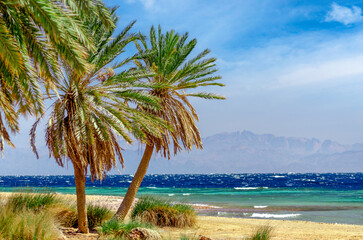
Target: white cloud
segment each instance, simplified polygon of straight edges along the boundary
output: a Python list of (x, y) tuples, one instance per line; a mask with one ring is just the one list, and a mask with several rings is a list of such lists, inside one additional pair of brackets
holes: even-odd
[(150, 9), (153, 8), (155, 1), (153, 0), (140, 0), (146, 9)]
[(251, 94), (287, 89), (323, 89), (329, 86), (347, 86), (351, 84), (359, 83), (358, 79), (363, 79), (363, 70), (362, 66), (363, 58), (363, 31), (350, 34), (332, 35), (322, 35), (319, 33), (303, 34), (298, 36), (277, 39), (270, 42), (263, 47), (249, 50), (242, 53), (237, 52), (238, 58), (229, 58), (218, 57), (219, 60), (218, 65), (224, 71), (223, 75), (224, 79), (228, 80), (226, 89), (229, 95)]
[(333, 2), (331, 11), (328, 12), (326, 16), (325, 21), (330, 22), (334, 21), (337, 22), (344, 23), (342, 24), (348, 25), (353, 23), (360, 22), (363, 18), (362, 13), (362, 9), (358, 7), (354, 6), (352, 6), (352, 8), (342, 6), (337, 4), (338, 3), (334, 3)]
[(355, 79), (354, 76), (358, 76), (363, 77), (363, 67), (362, 69), (363, 56), (355, 56), (350, 58), (342, 59), (338, 59), (319, 63), (315, 63), (305, 64), (300, 66), (296, 66), (287, 73), (282, 75), (278, 79), (278, 84), (274, 87), (283, 87), (298, 86), (314, 84), (327, 82), (328, 84), (334, 81), (341, 81), (346, 83), (351, 80)]
[[(154, 6), (155, 0), (139, 0), (144, 7), (144, 8), (149, 9), (153, 8)], [(138, 0), (127, 0), (125, 1), (129, 4), (132, 4), (136, 2)]]

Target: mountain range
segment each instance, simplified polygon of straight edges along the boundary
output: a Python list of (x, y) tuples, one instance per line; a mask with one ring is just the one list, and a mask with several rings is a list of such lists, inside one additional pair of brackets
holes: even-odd
[[(350, 145), (345, 145), (329, 140), (321, 141), (315, 138), (310, 139), (304, 138), (275, 136), (271, 134), (258, 134), (248, 131), (223, 133), (207, 137), (203, 139), (204, 150), (193, 150), (189, 152), (184, 151), (168, 160), (154, 154), (148, 172), (160, 174), (165, 173), (256, 173), (311, 172), (363, 172), (363, 143)], [(0, 175), (8, 175), (19, 174), (24, 175), (69, 174), (73, 173), (70, 162), (68, 168), (63, 169), (57, 166), (52, 159), (48, 158), (47, 147), (40, 148), (41, 155), (39, 160), (35, 159), (30, 150), (25, 148), (8, 151), (4, 158), (0, 162)], [(124, 154), (126, 166), (124, 170), (120, 170), (122, 174), (134, 174), (142, 154), (142, 150), (135, 146), (126, 147)], [(118, 174), (117, 170), (110, 173)]]

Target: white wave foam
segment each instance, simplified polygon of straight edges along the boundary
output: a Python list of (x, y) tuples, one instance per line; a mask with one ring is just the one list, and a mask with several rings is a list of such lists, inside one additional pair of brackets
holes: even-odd
[(253, 207), (257, 209), (258, 208), (265, 208), (269, 206), (255, 206)]
[(276, 178), (284, 178), (286, 176), (276, 175), (272, 177)]
[(258, 187), (234, 187), (234, 189), (239, 190), (251, 190), (258, 189)]
[(277, 214), (261, 213), (254, 213), (250, 216), (252, 217), (259, 218), (287, 218), (299, 216), (302, 214)]
[(215, 208), (220, 208), (222, 207), (208, 205), (206, 204), (202, 204), (196, 203), (198, 204), (187, 204), (190, 205), (198, 207), (202, 207)]
[(158, 187), (147, 187), (145, 188), (152, 189), (156, 189)]
[(183, 196), (189, 196), (191, 194), (189, 193), (183, 193)]
[(251, 190), (262, 189), (260, 188), (264, 189), (268, 189), (268, 187), (234, 187), (235, 190)]
[(176, 194), (168, 194), (168, 196), (174, 196)]

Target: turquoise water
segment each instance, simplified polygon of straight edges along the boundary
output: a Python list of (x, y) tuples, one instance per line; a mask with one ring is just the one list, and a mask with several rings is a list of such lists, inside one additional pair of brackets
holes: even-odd
[[(298, 220), (333, 223), (359, 224), (363, 226), (363, 173), (292, 173), (278, 174), (271, 173), (267, 174), (182, 174), (146, 175), (137, 196), (148, 195), (155, 195), (176, 202), (183, 202), (203, 206), (208, 205), (213, 207), (207, 209), (203, 208), (198, 210), (198, 214), (203, 215), (234, 217)], [(14, 191), (17, 187), (40, 188), (66, 194), (75, 194), (74, 176), (0, 176), (0, 191)], [(111, 175), (101, 182), (91, 182), (87, 176), (86, 188), (87, 194), (124, 196), (133, 176), (129, 175)]]
[[(153, 195), (177, 202), (181, 202), (203, 206), (208, 205), (214, 208), (201, 210), (197, 214), (202, 215), (232, 217), (278, 219), (311, 221), (318, 222), (335, 223), (354, 224), (363, 225), (363, 190), (343, 190), (308, 188), (255, 188), (247, 187), (225, 188), (193, 188), (141, 187), (137, 196), (148, 195)], [(126, 192), (127, 188), (104, 187), (87, 187), (86, 193), (92, 195), (102, 195), (123, 196)], [(64, 194), (75, 194), (75, 187), (55, 187), (48, 190)], [(0, 191), (13, 191), (15, 188), (3, 187)]]

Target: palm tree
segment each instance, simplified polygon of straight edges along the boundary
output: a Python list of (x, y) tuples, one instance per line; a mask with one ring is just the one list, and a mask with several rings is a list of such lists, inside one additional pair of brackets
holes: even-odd
[[(135, 81), (138, 77), (149, 76), (142, 70), (119, 70), (129, 59), (118, 62), (113, 61), (124, 51), (126, 45), (138, 37), (128, 32), (134, 23), (129, 24), (118, 36), (112, 37), (113, 29), (109, 32), (98, 18), (94, 18), (89, 23), (89, 33), (93, 38), (96, 50), (89, 54), (88, 61), (92, 68), (87, 72), (81, 75), (69, 65), (64, 64), (62, 68), (64, 75), (56, 84), (59, 93), (51, 107), (51, 111), (45, 136), (50, 155), (54, 157), (58, 165), (63, 167), (66, 161), (70, 160), (74, 168), (75, 181), (77, 197), (78, 225), (80, 231), (84, 233), (88, 232), (85, 191), (86, 174), (89, 168), (92, 181), (96, 179), (102, 180), (108, 170), (116, 166), (118, 159), (123, 167), (124, 161), (121, 153), (122, 149), (117, 141), (119, 137), (131, 144), (132, 139), (128, 132), (130, 132), (138, 138), (145, 138), (144, 132), (140, 128), (150, 131), (157, 135), (162, 122), (132, 107), (132, 105), (141, 105), (156, 109), (158, 105), (157, 98), (143, 93), (141, 85), (137, 85)], [(36, 155), (37, 153), (35, 146), (35, 131), (40, 119), (39, 118), (31, 130), (31, 144)], [(117, 19), (113, 13), (115, 23)]]
[(39, 115), (43, 110), (42, 96), (39, 83), (43, 83), (45, 87), (54, 89), (54, 80), (60, 76), (60, 61), (66, 61), (69, 66), (82, 73), (88, 69), (86, 59), (88, 51), (95, 48), (86, 33), (86, 29), (81, 20), (95, 15), (101, 18), (105, 25), (109, 28), (114, 25), (110, 13), (100, 0), (61, 0), (57, 1), (49, 0), (2, 0), (0, 4), (0, 150), (3, 151), (4, 141), (13, 146), (10, 140), (10, 136), (7, 130), (6, 124), (12, 132), (18, 132), (18, 113)]
[(195, 110), (188, 100), (188, 97), (198, 97), (206, 99), (224, 99), (224, 97), (215, 94), (202, 92), (196, 93), (186, 93), (187, 90), (208, 86), (225, 86), (215, 81), (222, 78), (213, 74), (218, 70), (215, 67), (216, 58), (205, 58), (210, 51), (206, 49), (193, 58), (187, 59), (197, 43), (196, 39), (187, 42), (188, 34), (180, 35), (172, 31), (162, 34), (160, 26), (159, 27), (157, 37), (153, 26), (150, 31), (150, 40), (151, 48), (148, 47), (145, 37), (141, 37), (141, 44), (136, 44), (139, 51), (143, 55), (142, 59), (134, 61), (139, 68), (149, 67), (156, 74), (152, 77), (147, 77), (146, 82), (150, 85), (149, 94), (160, 98), (160, 110), (149, 109), (143, 106), (139, 106), (142, 110), (148, 113), (161, 118), (173, 128), (171, 130), (165, 129), (164, 133), (161, 137), (155, 136), (151, 133), (148, 133), (148, 138), (144, 153), (138, 168), (123, 200), (119, 208), (116, 213), (115, 218), (123, 220), (131, 207), (139, 187), (146, 173), (150, 159), (154, 150), (170, 160), (171, 145), (175, 155), (184, 148), (189, 151), (193, 145), (198, 149), (202, 149), (202, 141), (195, 121), (199, 121)]

